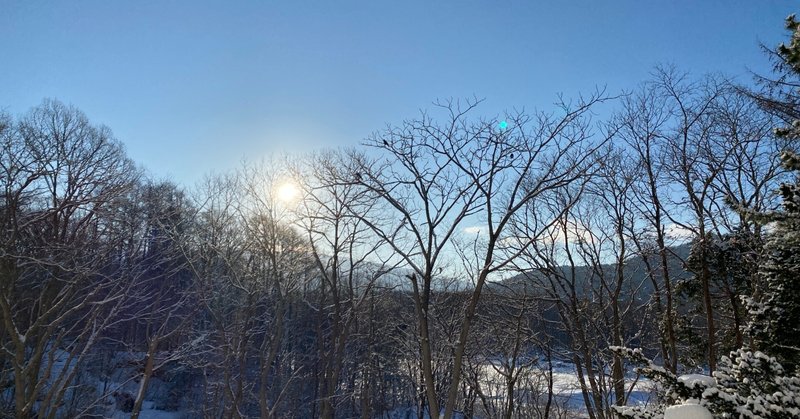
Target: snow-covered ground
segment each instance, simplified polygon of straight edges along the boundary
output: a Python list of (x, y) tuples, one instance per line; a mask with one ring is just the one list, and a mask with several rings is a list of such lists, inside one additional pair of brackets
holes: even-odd
[[(553, 366), (553, 390), (556, 400), (572, 411), (579, 412), (585, 412), (585, 405), (575, 365), (568, 361), (554, 361)], [(627, 377), (626, 382), (626, 391), (633, 385), (633, 389), (630, 393), (629, 404), (647, 403), (653, 392), (652, 382), (640, 378), (634, 382), (634, 377)], [(503, 378), (494, 367), (487, 365), (483, 369), (488, 380), (502, 383)], [(545, 385), (547, 371), (535, 365), (527, 375), (540, 379), (541, 385)], [(492, 395), (495, 397), (504, 398), (506, 394), (503, 386), (496, 385), (491, 387), (500, 390)], [(541, 391), (547, 391), (545, 386)]]
[[(137, 366), (144, 357), (143, 353), (120, 352), (112, 355), (103, 368), (92, 368), (83, 376), (82, 381), (90, 383), (95, 390), (94, 395), (106, 418), (130, 418), (130, 409), (124, 409), (120, 395), (125, 395), (131, 400), (138, 393), (139, 385), (136, 379), (138, 375)], [(574, 363), (567, 361), (554, 361), (553, 366), (553, 384), (554, 402), (557, 406), (570, 410), (575, 417), (585, 416), (585, 406)], [(163, 408), (169, 384), (158, 377), (153, 377), (147, 392), (149, 399), (145, 399), (140, 415), (141, 419), (179, 419), (191, 416), (187, 410), (168, 411)], [(524, 404), (544, 400), (547, 393), (547, 373), (543, 360), (539, 360), (536, 364), (526, 369), (516, 385), (516, 396), (526, 399), (517, 406), (524, 407)], [(489, 402), (499, 408), (506, 396), (506, 386), (499, 361), (484, 362), (480, 367), (481, 392)], [(650, 381), (639, 379), (630, 395), (629, 404), (646, 403), (654, 392)], [(383, 415), (383, 418), (396, 419), (417, 417), (417, 408), (412, 406), (396, 409)], [(54, 363), (53, 376), (57, 375), (63, 368), (69, 367), (66, 361), (69, 354), (59, 352)], [(704, 376), (686, 376), (681, 378), (691, 381), (709, 378)], [(629, 377), (626, 383), (627, 388), (634, 384), (633, 377)]]
[[(115, 418), (130, 418), (130, 412), (123, 411), (119, 398), (114, 394), (127, 395), (132, 399), (137, 394), (139, 386), (137, 379), (137, 361), (143, 359), (144, 353), (119, 352), (112, 355), (106, 362), (96, 359), (86, 362), (79, 375), (79, 380), (90, 389), (95, 389), (81, 395), (89, 401), (93, 401), (95, 406), (102, 411), (104, 417)], [(160, 404), (158, 400), (145, 400), (139, 417), (143, 419), (177, 419), (187, 417), (186, 411), (168, 411), (156, 408)], [(70, 361), (69, 352), (58, 349), (53, 351), (52, 366), (48, 382), (52, 383), (62, 373), (70, 373), (64, 369), (73, 368), (74, 360)], [(157, 397), (164, 396), (167, 383), (155, 377), (151, 379), (148, 394)], [(69, 390), (66, 397), (72, 397)]]
[[(586, 410), (575, 365), (568, 361), (553, 361), (553, 382), (554, 404), (571, 411), (570, 417), (580, 418), (587, 417)], [(498, 404), (502, 403), (506, 395), (506, 391), (504, 378), (498, 371), (500, 364), (487, 362), (480, 366), (481, 382), (481, 389), (485, 396)], [(540, 362), (535, 366), (531, 366), (516, 386), (516, 395), (520, 396), (526, 391), (532, 400), (539, 394), (546, 398), (547, 386), (545, 380), (547, 371), (543, 369), (544, 363)], [(629, 400), (630, 405), (647, 403), (653, 395), (653, 383), (643, 378), (636, 380), (629, 376), (626, 380), (626, 391), (633, 385)], [(413, 407), (398, 408), (385, 414), (380, 418), (393, 419), (417, 418), (417, 409)]]
[[(187, 417), (186, 413), (178, 411), (176, 412), (172, 412), (156, 409), (154, 401), (145, 401), (139, 416), (140, 419), (181, 419)], [(131, 415), (116, 408), (114, 408), (110, 416), (112, 419), (129, 419)]]

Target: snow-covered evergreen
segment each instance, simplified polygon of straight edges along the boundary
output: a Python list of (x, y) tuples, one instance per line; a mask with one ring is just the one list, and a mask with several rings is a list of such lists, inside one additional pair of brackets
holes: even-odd
[[(800, 275), (800, 186), (796, 178), (795, 183), (783, 183), (779, 189), (783, 202), (783, 212), (760, 214), (763, 222), (772, 222), (775, 228), (768, 234), (758, 275), (756, 279), (754, 297), (747, 300), (751, 320), (748, 329), (756, 348), (776, 357), (790, 371), (795, 371), (800, 361), (800, 283), (797, 279)], [(777, 54), (783, 62), (777, 64), (786, 72), (780, 84), (788, 87), (782, 98), (764, 102), (781, 105), (772, 107), (786, 119), (795, 118), (790, 125), (776, 129), (776, 134), (788, 140), (790, 145), (796, 144), (800, 138), (800, 120), (796, 119), (800, 105), (800, 89), (784, 80), (796, 80), (800, 74), (800, 26), (793, 15), (787, 18), (787, 27), (792, 33), (790, 43), (778, 46)], [(795, 149), (788, 148), (781, 155), (781, 161), (788, 171), (800, 174), (800, 157)]]
[(703, 404), (719, 417), (732, 418), (748, 418), (771, 419), (800, 417), (800, 378), (796, 375), (788, 375), (776, 359), (758, 351), (753, 352), (745, 349), (741, 349), (731, 353), (730, 357), (723, 358), (719, 370), (714, 373), (716, 385), (705, 390), (702, 395)]
[(615, 347), (611, 349), (623, 355), (638, 367), (640, 373), (657, 383), (660, 387), (658, 403), (648, 406), (634, 406), (618, 407), (617, 411), (622, 417), (638, 419), (648, 419), (665, 417), (670, 406), (698, 405), (704, 409), (690, 408), (672, 411), (674, 415), (690, 411), (698, 415), (706, 408), (714, 417), (729, 418), (779, 419), (800, 417), (800, 376), (788, 374), (776, 359), (758, 351), (740, 349), (721, 359), (718, 370), (714, 372), (712, 377), (693, 374), (679, 377), (649, 360), (637, 349)]

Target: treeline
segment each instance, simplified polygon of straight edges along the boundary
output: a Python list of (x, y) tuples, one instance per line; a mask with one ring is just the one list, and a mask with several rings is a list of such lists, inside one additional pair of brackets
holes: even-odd
[[(586, 413), (591, 418), (615, 418), (614, 406), (626, 406), (633, 389), (632, 368), (612, 347), (637, 346), (672, 373), (716, 369), (721, 356), (748, 344), (746, 296), (752, 295), (767, 228), (759, 214), (779, 209), (778, 184), (788, 178), (777, 157), (789, 141), (772, 133), (785, 116), (756, 95), (719, 76), (694, 77), (663, 67), (651, 79), (618, 98), (598, 92), (542, 113), (479, 117), (477, 101), (438, 103), (432, 111), (372, 135), (360, 149), (328, 151), (243, 166), (233, 173), (208, 177), (193, 188), (148, 178), (127, 156), (108, 128), (92, 124), (78, 109), (50, 99), (20, 117), (0, 117), (0, 403), (6, 415), (18, 417), (72, 417), (107, 414), (114, 386), (99, 386), (97, 377), (112, 377), (120, 352), (134, 356), (136, 388), (126, 408), (137, 418), (154, 376), (171, 384), (165, 407), (204, 417), (380, 417), (391, 412), (422, 416), (426, 411), (480, 417), (561, 417), (571, 414), (555, 383), (554, 363), (572, 361)], [(597, 106), (614, 109), (610, 118), (596, 119)]]

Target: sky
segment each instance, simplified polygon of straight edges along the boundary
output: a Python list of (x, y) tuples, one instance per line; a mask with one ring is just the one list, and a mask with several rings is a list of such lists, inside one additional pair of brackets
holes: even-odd
[(769, 73), (770, 65), (758, 44), (773, 46), (787, 38), (782, 20), (798, 10), (795, 0), (578, 0), (218, 1), (0, 1), (0, 110), (18, 116), (50, 97), (79, 107), (94, 123), (108, 125), (133, 158), (157, 178), (169, 178), (186, 185), (201, 179), (205, 173), (229, 171), (241, 162), (284, 153), (302, 153), (323, 148), (356, 146), (373, 132), (416, 116), (438, 98), (484, 98), (478, 114), (493, 117), (508, 109), (551, 111), (559, 93), (568, 99), (603, 87), (612, 94), (637, 87), (658, 64), (670, 64), (693, 74), (722, 73), (747, 84), (752, 78), (749, 72)]

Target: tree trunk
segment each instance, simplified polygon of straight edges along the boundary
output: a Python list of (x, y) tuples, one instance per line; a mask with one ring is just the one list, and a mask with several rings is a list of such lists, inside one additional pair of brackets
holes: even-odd
[(147, 353), (142, 376), (136, 398), (131, 413), (131, 419), (138, 419), (143, 405), (143, 403), (150, 380), (154, 371), (154, 358), (159, 339), (155, 337), (148, 346), (148, 351)]
[(701, 272), (702, 285), (703, 289), (703, 297), (706, 315), (707, 329), (708, 345), (707, 354), (708, 352), (709, 373), (713, 373), (716, 369), (716, 348), (715, 325), (713, 314), (713, 305), (711, 297), (710, 282), (710, 272), (707, 259), (707, 247), (706, 239), (704, 231), (701, 227), (701, 239), (703, 242), (701, 245), (701, 259), (703, 264)]
[(432, 355), (428, 322), (428, 318), (429, 288), (430, 280), (424, 278), (425, 286), (424, 294), (420, 296), (420, 292), (416, 276), (412, 274), (410, 277), (413, 286), (415, 307), (418, 320), (421, 355), (421, 369), (429, 413), (432, 418), (439, 418), (439, 406), (435, 388), (435, 383), (432, 368)]

